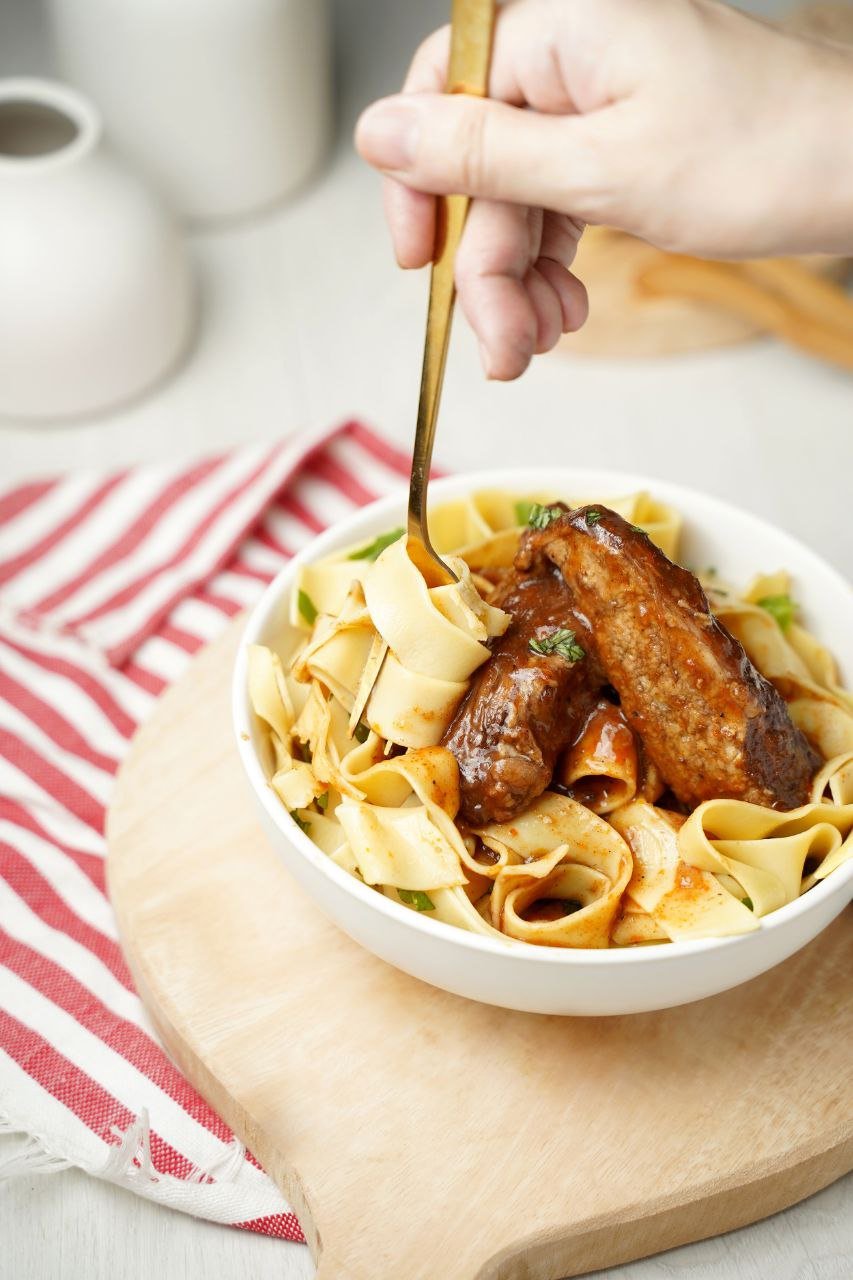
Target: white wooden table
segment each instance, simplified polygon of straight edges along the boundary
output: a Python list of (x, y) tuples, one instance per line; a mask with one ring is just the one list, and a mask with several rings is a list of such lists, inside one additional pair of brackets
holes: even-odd
[[(26, 477), (72, 467), (120, 465), (148, 458), (194, 454), (359, 415), (405, 446), (411, 441), (424, 317), (425, 278), (397, 272), (381, 223), (378, 182), (353, 156), (348, 140), (357, 110), (371, 98), (395, 87), (416, 40), (445, 18), (447, 1), (337, 0), (341, 125), (336, 153), (318, 181), (288, 208), (252, 225), (192, 237), (202, 288), (200, 334), (194, 353), (180, 373), (149, 398), (99, 421), (36, 429), (15, 422), (0, 427), (0, 476)], [(484, 463), (547, 462), (608, 465), (670, 478), (718, 493), (773, 519), (852, 574), (853, 526), (849, 511), (853, 465), (853, 380), (766, 341), (735, 350), (647, 363), (608, 362), (557, 355), (540, 360), (519, 383), (486, 385), (479, 372), (474, 341), (459, 323), (449, 364), (437, 454), (457, 470)], [(314, 1274), (306, 1250), (167, 1212), (73, 1171), (0, 1187), (0, 1279), (5, 1280), (138, 1280), (176, 1270), (189, 1280), (264, 1274), (294, 1280)], [(765, 1223), (612, 1271), (615, 1280), (686, 1276), (695, 1280), (842, 1280), (853, 1274), (853, 1176)], [(0, 0), (0, 74), (50, 72), (50, 61), (32, 0)]]

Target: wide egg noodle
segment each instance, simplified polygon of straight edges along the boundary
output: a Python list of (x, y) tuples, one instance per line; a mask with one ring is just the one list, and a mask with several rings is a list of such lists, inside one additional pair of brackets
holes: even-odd
[(835, 659), (828, 649), (823, 645), (806, 629), (793, 621), (786, 632), (786, 640), (791, 648), (805, 665), (814, 683), (830, 692), (853, 714), (853, 695), (840, 684), (837, 665)]
[(353, 582), (362, 583), (372, 568), (372, 562), (368, 560), (352, 560), (345, 556), (335, 557), (302, 565), (290, 597), (289, 621), (291, 625), (302, 630), (312, 630), (313, 623), (308, 621), (300, 606), (300, 598), (305, 597), (318, 614), (337, 616), (343, 608)]
[(377, 744), (368, 740), (364, 745), (348, 736), (348, 719), (343, 708), (326, 694), (321, 684), (315, 680), (304, 708), (293, 728), (293, 736), (310, 748), (313, 771), (325, 788), (333, 788), (342, 794), (357, 800), (362, 799), (362, 793), (356, 783), (358, 772), (344, 766), (345, 757), (363, 745), (366, 753), (374, 752)]
[(674, 562), (678, 562), (683, 519), (680, 512), (670, 505), (659, 501), (643, 490), (635, 496), (633, 511), (625, 518), (646, 532), (651, 540)]
[[(489, 657), (489, 651), (483, 642), (509, 625), (509, 615), (498, 610), (491, 610), (478, 616), (469, 609), (459, 609), (459, 616), (469, 619), (467, 630), (447, 617), (446, 591), (459, 590), (460, 583), (450, 588), (430, 588), (407, 554), (406, 541), (402, 539), (386, 549), (379, 557), (365, 583), (365, 596), (371, 617), (376, 628), (400, 662), (414, 673), (454, 682), (464, 681)], [(449, 566), (462, 577), (469, 570), (458, 561)], [(433, 591), (440, 591), (440, 608), (432, 597)]]
[(358, 778), (363, 800), (344, 800), (335, 812), (354, 854), (361, 875), (367, 884), (422, 891), (464, 885), (465, 878), (458, 850), (463, 842), (453, 821), (459, 806), (458, 771), (454, 758), (445, 749), (434, 747), (410, 751), (402, 756), (377, 763)]
[(343, 801), (336, 810), (357, 870), (366, 883), (380, 888), (389, 896), (401, 901), (398, 890), (425, 894), (431, 904), (430, 917), (482, 934), (495, 934), (472, 905), (465, 892), (466, 876), (459, 853), (465, 848), (454, 821), (459, 805), (458, 768), (452, 755), (441, 747), (412, 750), (403, 755), (377, 764), (358, 778), (365, 799), (361, 802)]
[(489, 604), (482, 598), (473, 582), (470, 568), (457, 557), (449, 557), (449, 564), (457, 574), (457, 581), (433, 588), (429, 592), (432, 604), (444, 617), (461, 631), (482, 642), (504, 634), (511, 619), (506, 612)]
[(352, 708), (362, 673), (376, 633), (366, 606), (360, 582), (352, 582), (340, 612), (336, 617), (321, 615), (317, 620), (310, 641), (294, 659), (291, 670), (295, 679), (305, 682), (315, 679), (326, 686), (340, 704), (348, 711)]
[(601, 501), (644, 531), (672, 559), (677, 560), (683, 520), (679, 512), (643, 491), (620, 497), (602, 499), (601, 494), (576, 496), (560, 495), (553, 491), (511, 492), (500, 490), (485, 490), (438, 505), (430, 514), (431, 537), (440, 554), (455, 553), (474, 570), (509, 567), (514, 559), (522, 526), (519, 518), (531, 504), (549, 505), (562, 499), (570, 506), (586, 505), (590, 502)]
[(748, 592), (749, 598), (737, 598), (731, 591), (720, 588), (710, 590), (709, 597), (714, 613), (740, 643), (760, 673), (774, 684), (786, 702), (792, 720), (810, 739), (826, 760), (853, 749), (853, 704), (848, 693), (838, 687), (833, 660), (805, 629), (792, 624), (785, 633), (772, 613), (753, 602), (764, 595), (787, 594), (788, 576), (780, 574), (757, 579)]
[(633, 871), (627, 889), (627, 897), (639, 906), (671, 941), (728, 936), (750, 932), (760, 927), (758, 921), (750, 910), (722, 886), (711, 872), (714, 868), (703, 869), (697, 866), (680, 845), (678, 828), (666, 813), (645, 801), (637, 800), (610, 815), (609, 820), (629, 845), (633, 856)]
[(388, 652), (366, 706), (365, 717), (370, 727), (382, 737), (405, 747), (423, 747), (437, 745), (468, 688), (468, 681), (453, 682), (412, 672), (392, 653)]
[[(787, 644), (789, 652), (795, 654), (801, 665), (799, 676), (810, 677), (814, 684), (834, 695), (853, 715), (853, 694), (840, 684), (837, 664), (831, 652), (806, 629), (793, 619), (782, 633)], [(773, 574), (758, 575), (742, 595), (742, 601), (755, 606), (764, 598), (778, 596), (791, 596), (791, 578), (787, 572), (778, 571)]]
[(307, 806), (325, 790), (312, 766), (295, 758), (290, 747), (295, 721), (294, 703), (279, 655), (264, 646), (250, 645), (247, 654), (249, 698), (256, 716), (268, 727), (272, 769), (269, 784), (290, 812)]
[(563, 787), (571, 791), (574, 798), (599, 815), (604, 815), (631, 801), (637, 792), (638, 776), (638, 760), (635, 738), (618, 708), (610, 703), (602, 703), (593, 710), (580, 737), (567, 751), (557, 766), (555, 777)]
[[(414, 749), (437, 744), (468, 687), (467, 676), (489, 656), (484, 642), (506, 630), (510, 616), (486, 603), (475, 590), (468, 567), (457, 561), (454, 566), (459, 580), (447, 586), (429, 588), (407, 553), (405, 537), (390, 545), (366, 570), (363, 561), (333, 562), (331, 569), (360, 569), (363, 581), (351, 580), (336, 617), (320, 612), (306, 645), (293, 659), (292, 672), (298, 680), (318, 682), (349, 712), (364, 705), (364, 719), (369, 727), (386, 741)], [(303, 741), (323, 741), (321, 704), (315, 695), (300, 728)], [(334, 784), (336, 761), (322, 754), (319, 771)], [(370, 608), (366, 607), (364, 583), (370, 596)], [(341, 581), (335, 576), (332, 589), (337, 592)]]
[[(569, 947), (607, 947), (622, 895), (631, 875), (631, 853), (622, 838), (606, 822), (572, 799), (547, 792), (511, 822), (491, 824), (476, 831), (480, 841), (500, 855), (509, 850), (514, 860), (503, 862), (496, 874), (490, 902), (492, 923), (503, 932), (521, 941), (542, 945)], [(541, 899), (563, 899), (579, 905), (578, 909), (555, 920), (529, 919), (523, 914)]]
[(512, 945), (512, 940), (493, 928), (488, 919), (478, 911), (466, 894), (463, 887), (435, 890), (429, 895), (434, 905), (434, 911), (430, 912), (430, 917), (471, 932), (496, 939), (509, 946)]
[(623, 897), (623, 909), (616, 921), (611, 934), (611, 945), (615, 947), (627, 947), (658, 943), (667, 943), (671, 940), (654, 918), (629, 900)]
[(465, 561), (473, 571), (511, 567), (517, 552), (521, 527), (519, 523), (519, 504), (539, 503), (545, 505), (556, 500), (552, 493), (513, 494), (502, 490), (485, 490), (438, 505), (430, 515), (431, 535), (437, 550), (443, 555), (453, 553)]
[(249, 698), (255, 713), (277, 737), (280, 742), (286, 742), (291, 732), (295, 717), (294, 710), (287, 687), (282, 663), (278, 654), (263, 645), (249, 645), (247, 652), (248, 684)]
[(679, 833), (679, 847), (685, 860), (694, 866), (731, 875), (751, 898), (756, 915), (764, 915), (791, 901), (843, 863), (853, 858), (853, 752), (827, 763), (816, 780), (816, 787), (844, 797), (840, 803), (819, 799), (792, 811), (780, 811), (735, 800), (718, 799), (704, 802), (690, 815)]
[[(816, 777), (813, 784), (812, 801), (817, 804), (837, 806), (847, 812), (853, 808), (853, 751), (829, 761)], [(800, 892), (805, 892), (844, 863), (853, 858), (853, 832), (848, 832), (846, 837), (835, 851), (826, 856), (820, 864), (804, 878)]]

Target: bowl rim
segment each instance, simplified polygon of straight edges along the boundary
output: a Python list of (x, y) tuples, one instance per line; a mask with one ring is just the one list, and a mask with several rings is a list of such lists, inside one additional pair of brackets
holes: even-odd
[[(238, 752), (252, 789), (269, 818), (291, 847), (338, 887), (387, 918), (391, 924), (403, 924), (436, 941), (446, 941), (466, 951), (523, 961), (528, 964), (584, 968), (628, 964), (674, 963), (685, 956), (714, 954), (751, 944), (811, 913), (853, 884), (853, 860), (843, 865), (800, 897), (760, 919), (760, 930), (728, 937), (673, 941), (665, 946), (588, 949), (557, 948), (477, 935), (411, 910), (355, 878), (325, 855), (291, 818), (271, 788), (253, 743), (247, 676), (248, 645), (258, 643), (301, 567), (359, 540), (363, 526), (368, 536), (375, 522), (393, 515), (403, 516), (408, 491), (402, 486), (333, 524), (316, 537), (283, 566), (250, 611), (241, 636), (232, 676), (232, 717)], [(718, 517), (732, 516), (778, 543), (782, 558), (788, 548), (850, 601), (850, 619), (853, 626), (853, 593), (841, 573), (805, 544), (768, 521), (717, 496), (671, 481), (610, 469), (537, 466), (481, 470), (439, 478), (430, 483), (431, 500), (455, 498), (482, 489), (562, 489), (568, 493), (599, 490), (612, 496), (642, 490), (677, 505), (687, 525), (694, 508), (705, 508)]]

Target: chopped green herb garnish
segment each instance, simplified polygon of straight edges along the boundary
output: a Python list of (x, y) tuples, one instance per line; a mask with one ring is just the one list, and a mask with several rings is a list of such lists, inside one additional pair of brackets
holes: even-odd
[(377, 536), (374, 541), (347, 556), (351, 560), (368, 560), (375, 561), (384, 550), (403, 536), (404, 530), (401, 526), (384, 534)]
[(758, 605), (773, 616), (782, 630), (786, 631), (793, 621), (797, 606), (788, 593), (763, 597), (757, 601)]
[(743, 905), (750, 911), (754, 911), (754, 905), (750, 897), (748, 896), (741, 900)]
[(290, 811), (290, 816), (302, 831), (307, 834), (310, 832), (310, 823), (308, 822), (300, 816), (297, 810)]
[(309, 625), (313, 625), (318, 615), (318, 611), (314, 603), (304, 590), (299, 589), (298, 594), (298, 608), (301, 615)]
[(362, 744), (366, 742), (370, 732), (369, 727), (362, 722), (359, 722), (354, 731), (354, 735), (358, 742)]
[(431, 911), (435, 909), (435, 905), (427, 894), (421, 891), (414, 891), (399, 889), (397, 890), (400, 901), (407, 905), (414, 907), (418, 911)]
[(540, 655), (558, 654), (571, 662), (577, 662), (585, 656), (585, 651), (576, 640), (574, 631), (566, 629), (556, 629), (547, 635), (529, 640), (529, 648), (532, 653)]
[(643, 534), (647, 532), (641, 525), (633, 524), (629, 527), (634, 531), (638, 533)]
[(328, 790), (317, 798), (316, 802), (321, 812), (325, 812), (327, 810), (329, 801), (329, 792)]
[(527, 521), (528, 525), (535, 529), (544, 529), (565, 513), (561, 505), (545, 505), (537, 503), (533, 503), (530, 508)]
[(516, 524), (521, 526), (529, 524), (531, 514), (536, 504), (529, 500), (519, 500), (514, 505)]
[(588, 527), (592, 527), (598, 523), (599, 523), (602, 518), (602, 512), (596, 509), (588, 509), (585, 515), (585, 521)]

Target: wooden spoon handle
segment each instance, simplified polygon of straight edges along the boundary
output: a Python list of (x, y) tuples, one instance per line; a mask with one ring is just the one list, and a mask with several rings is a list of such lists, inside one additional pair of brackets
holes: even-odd
[(742, 270), (751, 278), (787, 298), (804, 312), (824, 323), (853, 332), (853, 300), (836, 281), (818, 274), (800, 261), (790, 258), (770, 258), (750, 261), (740, 264)]
[(646, 295), (683, 297), (721, 307), (742, 316), (761, 329), (774, 334), (789, 344), (847, 369), (853, 369), (853, 303), (838, 285), (814, 277), (798, 264), (783, 260), (744, 264), (713, 262), (686, 256), (661, 254), (659, 258), (644, 268), (637, 280), (637, 288)]

